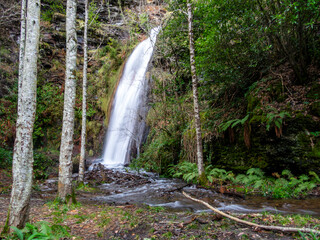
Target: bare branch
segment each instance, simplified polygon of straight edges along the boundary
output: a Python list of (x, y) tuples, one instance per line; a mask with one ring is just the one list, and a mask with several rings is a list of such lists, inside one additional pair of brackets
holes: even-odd
[(243, 220), (228, 214), (221, 211), (216, 208), (212, 207), (211, 205), (206, 202), (192, 197), (186, 193), (184, 192), (182, 192), (184, 196), (196, 202), (198, 202), (204, 205), (213, 211), (223, 216), (240, 223), (251, 226), (257, 229), (273, 230), (285, 232), (300, 232), (311, 233), (320, 234), (320, 231), (315, 229), (305, 228), (284, 227), (278, 226), (273, 226), (261, 225)]

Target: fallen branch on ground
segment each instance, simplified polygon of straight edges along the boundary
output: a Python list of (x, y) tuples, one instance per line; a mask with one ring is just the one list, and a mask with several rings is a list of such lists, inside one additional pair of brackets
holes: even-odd
[(184, 196), (192, 200), (200, 203), (204, 205), (215, 212), (223, 216), (233, 220), (240, 223), (251, 226), (257, 229), (274, 230), (285, 232), (296, 232), (313, 233), (320, 234), (320, 231), (318, 230), (307, 228), (299, 228), (289, 227), (273, 226), (261, 225), (243, 220), (225, 213), (213, 207), (209, 204), (208, 203), (198, 199), (192, 197), (186, 193), (184, 192), (182, 192)]

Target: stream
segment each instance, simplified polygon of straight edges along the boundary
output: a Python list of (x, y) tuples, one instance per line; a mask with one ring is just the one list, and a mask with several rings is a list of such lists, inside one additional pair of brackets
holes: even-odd
[(220, 210), (236, 213), (257, 213), (266, 212), (286, 214), (303, 214), (316, 216), (320, 216), (320, 203), (319, 198), (313, 198), (300, 200), (296, 199), (268, 199), (263, 197), (253, 196), (247, 196), (243, 198), (235, 196), (229, 196), (210, 190), (198, 188), (194, 185), (187, 185), (184, 181), (177, 179), (173, 179), (159, 178), (156, 174), (145, 172), (138, 173), (124, 168), (107, 169), (101, 165), (90, 172), (87, 180), (94, 179), (100, 181), (99, 176), (105, 176), (103, 181), (96, 186), (100, 193), (90, 197), (87, 201), (97, 203), (105, 203), (111, 205), (118, 205), (135, 204), (140, 205), (144, 204), (155, 207), (163, 207), (172, 211), (210, 212), (211, 210), (200, 204), (192, 201), (186, 198), (181, 194), (182, 190), (190, 194), (207, 202)]

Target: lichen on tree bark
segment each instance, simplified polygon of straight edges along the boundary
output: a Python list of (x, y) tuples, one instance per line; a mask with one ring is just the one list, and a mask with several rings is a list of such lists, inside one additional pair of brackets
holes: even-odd
[(77, 0), (67, 0), (66, 23), (66, 43), (67, 47), (66, 56), (66, 74), (65, 83), (64, 102), (63, 123), (61, 141), (59, 163), (59, 179), (58, 186), (59, 196), (61, 200), (65, 201), (67, 196), (72, 194), (72, 159), (73, 145), (74, 123), (74, 112), (76, 92), (76, 78), (75, 74), (76, 70), (77, 45), (76, 26), (76, 16)]
[(190, 2), (190, 0), (187, 1), (188, 15), (188, 22), (189, 34), (190, 56), (191, 73), (192, 77), (193, 98), (194, 100), (194, 114), (196, 133), (197, 156), (198, 171), (199, 175), (199, 179), (200, 183), (203, 183), (204, 179), (206, 179), (204, 175), (203, 156), (202, 144), (201, 127), (200, 117), (199, 110), (198, 87), (198, 81), (196, 73), (195, 58), (194, 38), (193, 37), (193, 19), (192, 6)]
[[(12, 174), (13, 172), (13, 180), (9, 211), (9, 225), (23, 228), (28, 219), (29, 213), (29, 208), (32, 185), (33, 159), (33, 130), (35, 118), (36, 106), (37, 74), (37, 63), (39, 43), (40, 25), (40, 0), (29, 0), (26, 6), (26, 1), (22, 1), (21, 32), (21, 37), (19, 73), (19, 79), (18, 116), (16, 126), (16, 136), (14, 148)], [(28, 16), (26, 20), (25, 16), (26, 12)]]

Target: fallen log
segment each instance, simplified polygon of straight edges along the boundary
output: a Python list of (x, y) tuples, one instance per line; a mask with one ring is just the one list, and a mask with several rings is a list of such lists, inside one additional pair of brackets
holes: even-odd
[(184, 196), (196, 202), (198, 202), (204, 205), (213, 211), (223, 216), (233, 220), (240, 223), (254, 227), (256, 229), (274, 230), (278, 231), (287, 232), (296, 232), (313, 233), (320, 234), (320, 231), (318, 230), (313, 229), (309, 228), (299, 228), (289, 227), (273, 226), (261, 225), (247, 221), (243, 220), (228, 214), (221, 211), (216, 208), (212, 207), (211, 205), (206, 202), (192, 197), (186, 193), (184, 192), (182, 192)]

